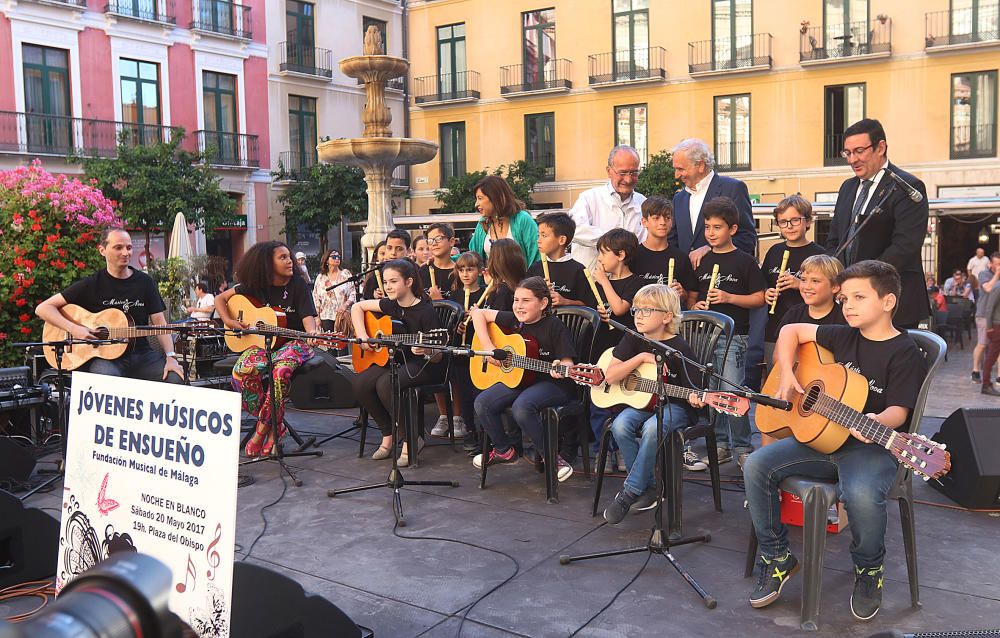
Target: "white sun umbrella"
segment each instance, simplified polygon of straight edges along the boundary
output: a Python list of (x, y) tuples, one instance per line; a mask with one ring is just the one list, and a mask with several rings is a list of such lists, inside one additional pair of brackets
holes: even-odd
[(189, 261), (194, 255), (188, 232), (185, 216), (182, 212), (178, 212), (175, 217), (169, 243), (168, 258), (179, 257)]

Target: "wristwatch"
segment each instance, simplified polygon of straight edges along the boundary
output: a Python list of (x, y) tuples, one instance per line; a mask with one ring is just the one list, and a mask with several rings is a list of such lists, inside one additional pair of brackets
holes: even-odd
[(176, 353), (175, 351), (165, 352), (165, 356), (169, 358), (176, 358)]

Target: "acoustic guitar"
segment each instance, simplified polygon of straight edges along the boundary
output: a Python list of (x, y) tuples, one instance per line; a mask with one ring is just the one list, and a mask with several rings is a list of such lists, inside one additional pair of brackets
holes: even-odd
[[(370, 338), (380, 339), (390, 337), (401, 345), (413, 345), (418, 347), (422, 344), (433, 345), (446, 345), (449, 340), (449, 333), (445, 328), (434, 329), (430, 331), (410, 334), (393, 334), (391, 317), (387, 315), (377, 317), (374, 313), (366, 311), (364, 317), (366, 332)], [(389, 349), (382, 346), (376, 346), (371, 350), (364, 350), (360, 344), (352, 344), (351, 351), (352, 365), (355, 373), (360, 373), (373, 365), (383, 367), (389, 362)]]
[[(595, 405), (604, 409), (617, 405), (624, 405), (640, 410), (653, 410), (658, 390), (657, 378), (657, 367), (655, 363), (643, 363), (618, 383), (610, 384), (605, 381), (591, 388), (591, 401)], [(724, 392), (712, 392), (695, 390), (684, 386), (660, 383), (665, 395), (669, 397), (687, 399), (690, 393), (695, 393), (699, 400), (720, 412), (735, 416), (745, 415), (750, 407), (748, 399)], [(599, 358), (597, 366), (606, 371), (613, 357), (613, 348), (609, 348)]]
[[(118, 308), (108, 308), (94, 314), (75, 304), (68, 304), (59, 309), (65, 318), (89, 329), (97, 339), (128, 339), (125, 343), (94, 346), (86, 345), (80, 342), (64, 349), (62, 368), (67, 371), (75, 370), (94, 358), (113, 360), (123, 356), (132, 346), (132, 341), (139, 338), (172, 333), (172, 326), (168, 325), (160, 327), (135, 327), (131, 318)], [(64, 329), (45, 321), (42, 336), (43, 341), (61, 341), (71, 337)], [(45, 359), (53, 368), (57, 367), (55, 347), (47, 346), (43, 348)], [(185, 323), (184, 327), (193, 327), (198, 323)]]
[[(929, 440), (924, 436), (891, 429), (861, 413), (866, 402), (869, 386), (865, 377), (834, 361), (832, 353), (813, 342), (800, 344), (794, 375), (805, 392), (792, 399), (793, 408), (790, 413), (763, 405), (757, 406), (756, 417), (757, 428), (762, 432), (776, 438), (794, 437), (799, 441), (822, 453), (828, 454), (838, 450), (851, 435), (849, 429), (853, 428), (866, 438), (890, 451), (897, 460), (927, 480), (941, 477), (951, 469), (950, 455), (942, 444)], [(781, 382), (777, 367), (769, 375), (762, 390), (763, 394), (774, 396)]]
[[(516, 333), (506, 334), (496, 323), (489, 323), (488, 333), (495, 348), (503, 350), (508, 354), (499, 366), (489, 364), (486, 357), (480, 356), (470, 357), (470, 374), (473, 384), (478, 388), (484, 390), (499, 382), (512, 389), (531, 384), (535, 378), (535, 373), (548, 374), (553, 370), (581, 385), (595, 385), (603, 382), (603, 373), (599, 367), (588, 364), (565, 365), (537, 359), (538, 351), (537, 341), (530, 337), (526, 338)], [(478, 332), (473, 338), (472, 350), (484, 350)]]
[(265, 335), (272, 335), (272, 348), (277, 348), (292, 340), (323, 340), (334, 343), (343, 340), (343, 336), (336, 333), (310, 333), (287, 328), (285, 313), (266, 305), (254, 298), (236, 293), (228, 299), (226, 304), (232, 318), (248, 325), (249, 330), (240, 335), (227, 334), (224, 341), (232, 352), (242, 352), (251, 347), (265, 348)]

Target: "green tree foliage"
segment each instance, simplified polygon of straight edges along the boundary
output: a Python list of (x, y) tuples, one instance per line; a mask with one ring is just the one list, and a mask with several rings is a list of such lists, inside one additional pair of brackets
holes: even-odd
[(662, 150), (649, 158), (638, 178), (636, 190), (647, 197), (657, 195), (672, 198), (675, 193), (684, 186), (676, 179), (672, 163), (671, 153), (667, 150)]
[[(467, 213), (475, 210), (475, 194), (472, 189), (477, 182), (488, 174), (486, 170), (482, 170), (452, 177), (443, 188), (434, 191), (435, 198), (442, 204), (441, 212), (450, 213)], [(508, 165), (501, 165), (494, 169), (492, 174), (503, 178), (511, 187), (518, 199), (525, 203), (526, 207), (530, 209), (533, 204), (531, 194), (535, 186), (545, 176), (545, 168), (540, 165), (519, 160)]]
[(78, 158), (88, 179), (95, 180), (98, 188), (109, 198), (117, 202), (119, 213), (127, 227), (141, 229), (145, 236), (145, 247), (148, 255), (151, 232), (162, 230), (166, 236), (171, 232), (174, 218), (178, 212), (184, 213), (187, 222), (211, 235), (214, 229), (232, 223), (235, 218), (236, 202), (220, 186), (220, 179), (204, 161), (204, 155), (184, 150), (184, 130), (178, 129), (169, 142), (146, 145), (132, 143), (126, 130), (120, 138), (116, 158)]
[[(368, 211), (367, 188), (362, 170), (349, 165), (317, 164), (296, 175), (299, 180), (294, 182), (277, 198), (284, 208), (285, 225), (284, 232), (290, 239), (294, 238), (297, 227), (302, 225), (319, 234), (322, 252), (327, 251), (327, 235), (329, 230), (344, 218), (351, 222), (364, 220)], [(288, 176), (276, 174), (279, 178)]]

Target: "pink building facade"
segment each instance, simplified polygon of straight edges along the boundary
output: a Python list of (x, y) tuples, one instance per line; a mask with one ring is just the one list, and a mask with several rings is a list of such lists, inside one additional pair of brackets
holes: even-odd
[(184, 127), (186, 147), (206, 152), (209, 165), (221, 176), (221, 186), (239, 202), (240, 222), (208, 238), (200, 231), (193, 236), (197, 253), (225, 256), (233, 264), (252, 243), (268, 238), (271, 176), (268, 124), (268, 68), (264, 0), (8, 0), (0, 16), (0, 168), (9, 168), (39, 158), (50, 172), (80, 174), (81, 166), (67, 161), (68, 155), (113, 157), (119, 135), (125, 130), (135, 143), (146, 144), (168, 139), (175, 127)]

